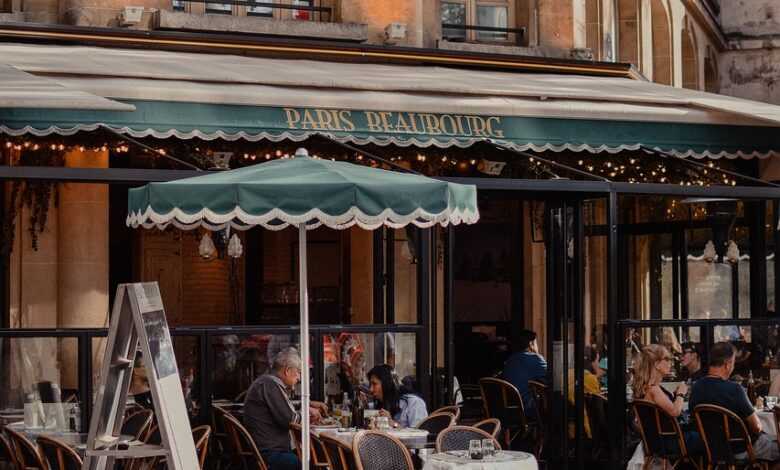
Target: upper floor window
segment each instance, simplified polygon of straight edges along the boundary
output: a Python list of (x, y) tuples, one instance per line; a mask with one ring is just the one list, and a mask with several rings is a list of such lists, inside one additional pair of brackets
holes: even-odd
[(511, 30), (514, 26), (514, 3), (507, 0), (448, 0), (441, 3), (442, 32), (443, 39), (454, 41), (475, 41), (498, 42), (509, 42), (513, 40), (515, 35)]
[[(330, 20), (331, 7), (323, 5), (314, 6), (314, 0), (257, 0), (255, 1), (240, 2), (240, 5), (229, 3), (207, 2), (205, 6), (205, 12), (210, 14), (241, 15), (290, 20)], [(172, 10), (177, 11), (190, 11), (188, 0), (172, 0)], [(307, 9), (296, 9), (297, 5)]]

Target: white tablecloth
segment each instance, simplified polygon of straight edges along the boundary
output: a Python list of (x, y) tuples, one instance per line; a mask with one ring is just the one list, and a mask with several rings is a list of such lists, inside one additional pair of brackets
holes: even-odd
[(533, 455), (527, 453), (514, 451), (500, 451), (498, 455), (478, 461), (448, 453), (439, 453), (420, 457), (424, 460), (423, 470), (538, 470), (538, 465)]
[(775, 438), (777, 437), (775, 422), (774, 414), (770, 411), (757, 411), (756, 413), (761, 423), (763, 432), (767, 433), (770, 437)]

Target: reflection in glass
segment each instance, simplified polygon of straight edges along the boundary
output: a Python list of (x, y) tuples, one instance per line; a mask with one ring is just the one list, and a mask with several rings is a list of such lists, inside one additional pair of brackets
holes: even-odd
[[(449, 24), (466, 25), (466, 15), (465, 4), (449, 2), (442, 2), (441, 6), (442, 24)], [(450, 28), (443, 28), (442, 34), (445, 39), (465, 40), (466, 36), (466, 29)]]
[[(507, 8), (500, 6), (487, 6), (481, 5), (477, 7), (477, 25), (498, 28), (507, 28)], [(489, 41), (502, 41), (508, 39), (508, 33), (504, 32), (484, 31), (477, 31), (477, 39)]]

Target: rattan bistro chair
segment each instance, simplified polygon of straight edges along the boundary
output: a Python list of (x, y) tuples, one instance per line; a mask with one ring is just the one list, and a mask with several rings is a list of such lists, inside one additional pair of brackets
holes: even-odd
[(504, 434), (503, 442), (507, 448), (511, 448), (514, 441), (518, 438), (522, 440), (529, 435), (529, 427), (521, 395), (515, 386), (504, 380), (490, 377), (480, 379), (479, 382), (482, 394), (485, 414), (487, 418), (495, 418), (500, 420)]
[(81, 458), (70, 446), (56, 439), (44, 435), (37, 437), (37, 443), (48, 465), (49, 470), (81, 470), (83, 462)]
[(499, 420), (494, 418), (488, 418), (474, 424), (473, 427), (489, 433), (494, 439), (498, 437), (501, 429), (501, 424)]
[(461, 412), (460, 406), (456, 405), (447, 406), (441, 407), (437, 409), (430, 413), (430, 415), (435, 415), (444, 413), (448, 413), (454, 415), (455, 423), (459, 420)]
[(435, 438), (440, 432), (449, 427), (455, 425), (456, 421), (455, 416), (450, 413), (440, 413), (436, 414), (432, 414), (421, 421), (417, 426), (418, 429), (428, 431), (430, 437)]
[(3, 433), (3, 427), (0, 427), (0, 469), (11, 470), (17, 470), (16, 456), (11, 443)]
[(339, 440), (326, 434), (321, 434), (319, 438), (325, 448), (331, 470), (357, 470), (357, 463), (352, 448)]
[(452, 426), (441, 432), (437, 438), (436, 443), (436, 452), (445, 452), (453, 450), (468, 450), (469, 446), (469, 441), (476, 439), (481, 440), (488, 439), (493, 441), (496, 449), (500, 450), (501, 446), (497, 440), (490, 434), (478, 428), (467, 426)]
[(223, 415), (226, 433), (230, 442), (230, 446), (234, 453), (235, 460), (243, 470), (268, 470), (267, 466), (264, 461), (251, 436), (241, 423), (236, 418), (229, 414)]
[[(631, 404), (634, 414), (637, 418), (638, 429), (642, 442), (646, 465), (650, 466), (654, 460), (664, 461), (664, 466), (668, 461), (674, 469), (679, 463), (686, 462), (698, 469), (700, 465), (689, 455), (683, 434), (677, 419), (671, 416), (654, 403), (646, 400), (636, 399)], [(593, 431), (593, 421), (590, 425)]]
[(144, 441), (152, 425), (153, 417), (153, 411), (151, 410), (146, 409), (127, 415), (122, 425), (121, 434), (128, 435), (132, 435), (137, 440)]
[[(729, 410), (720, 406), (703, 404), (695, 407), (693, 413), (697, 426), (705, 447), (708, 470), (722, 466), (726, 466), (731, 469), (739, 467), (744, 468), (768, 470), (769, 462), (759, 460), (755, 457), (749, 433), (744, 421), (737, 415)], [(743, 453), (744, 448), (745, 459), (736, 457)]]
[(22, 470), (47, 470), (47, 465), (37, 446), (24, 435), (7, 427), (6, 432), (12, 444), (17, 465)]
[[(315, 437), (310, 433), (310, 467), (325, 469), (329, 468), (327, 455), (323, 451), (321, 442), (315, 442)], [(289, 427), (295, 451), (299, 458), (302, 459), (302, 426), (297, 423), (290, 423)]]
[(355, 456), (358, 470), (414, 470), (414, 465), (412, 461), (411, 455), (405, 446), (396, 438), (388, 434), (378, 431), (359, 431), (353, 441), (353, 452)]
[(192, 429), (193, 436), (200, 469), (203, 470), (208, 451), (208, 445), (211, 433), (211, 427), (207, 425), (203, 425)]

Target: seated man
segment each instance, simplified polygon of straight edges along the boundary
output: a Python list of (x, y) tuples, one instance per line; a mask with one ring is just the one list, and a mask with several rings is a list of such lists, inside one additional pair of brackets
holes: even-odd
[(706, 375), (705, 367), (702, 367), (701, 355), (700, 351), (701, 349), (697, 343), (687, 342), (682, 345), (683, 353), (681, 359), (681, 364), (684, 368), (684, 376), (693, 383)]
[[(300, 416), (295, 410), (290, 400), (290, 394), (301, 377), (301, 360), (295, 348), (287, 348), (280, 351), (274, 358), (271, 371), (259, 377), (250, 387), (247, 393), (244, 406), (244, 424), (255, 442), (269, 470), (298, 470), (301, 465), (297, 456), (292, 450), (289, 428), (289, 424), (300, 422)], [(328, 411), (324, 404), (312, 401), (309, 411), (313, 423), (320, 419), (320, 411)]]
[(714, 345), (710, 351), (708, 374), (695, 382), (692, 387), (689, 409), (693, 410), (697, 405), (706, 404), (716, 405), (730, 410), (742, 418), (753, 438), (752, 443), (755, 455), (759, 459), (771, 461), (776, 461), (780, 459), (780, 449), (776, 440), (763, 433), (761, 423), (742, 386), (728, 380), (734, 369), (736, 352), (734, 347), (728, 342), (719, 342)]
[(519, 351), (511, 355), (506, 361), (502, 375), (503, 379), (513, 384), (521, 394), (525, 413), (528, 419), (533, 420), (537, 417), (534, 402), (528, 386), (528, 380), (546, 381), (546, 360), (538, 353), (538, 349), (535, 332), (528, 330), (522, 330), (519, 335)]

